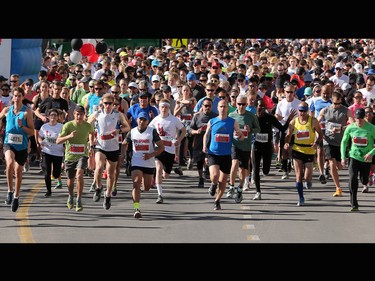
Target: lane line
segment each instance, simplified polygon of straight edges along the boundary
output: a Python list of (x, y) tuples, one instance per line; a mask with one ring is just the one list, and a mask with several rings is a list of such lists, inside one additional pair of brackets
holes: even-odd
[[(29, 218), (29, 209), (35, 197), (45, 185), (45, 184), (44, 180), (37, 184), (32, 187), (31, 192), (27, 193), (28, 194), (24, 197), (20, 196), (20, 205), (19, 209), (16, 213), (16, 217), (19, 225), (18, 231), (18, 235), (21, 243), (36, 243), (36, 242), (33, 237), (32, 231), (30, 227)], [(21, 196), (22, 194), (22, 188), (21, 190)]]

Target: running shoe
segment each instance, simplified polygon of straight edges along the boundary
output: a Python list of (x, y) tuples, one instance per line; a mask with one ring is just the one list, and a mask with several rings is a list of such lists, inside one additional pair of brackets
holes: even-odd
[(156, 202), (158, 204), (162, 204), (163, 202), (163, 197), (160, 195), (158, 195)]
[(19, 204), (19, 198), (14, 198), (11, 206), (12, 211), (15, 212), (18, 210)]
[(233, 198), (233, 196), (235, 192), (234, 187), (232, 186), (230, 186), (226, 195), (227, 198)]
[(60, 181), (59, 180), (54, 188), (55, 189), (62, 189), (62, 182)]
[(333, 193), (333, 197), (341, 197), (342, 195), (342, 189), (341, 188), (337, 188), (334, 194)]
[(254, 195), (253, 200), (261, 200), (261, 192), (256, 192), (255, 197)]
[(13, 198), (13, 192), (8, 192), (7, 195), (7, 197), (5, 201), (5, 204), (9, 205), (12, 204)]
[(71, 196), (69, 196), (67, 202), (67, 206), (69, 209), (73, 209), (73, 197)]
[(221, 206), (220, 201), (215, 201), (214, 204), (214, 210), (221, 210)]
[(235, 198), (234, 198), (236, 203), (241, 203), (243, 199), (242, 190), (242, 188), (241, 187), (237, 187), (236, 193), (235, 194)]
[(216, 194), (217, 184), (211, 184), (211, 185), (208, 190), (209, 194), (212, 196), (214, 196)]
[(100, 200), (102, 191), (103, 190), (103, 186), (100, 187), (102, 188), (97, 188), (96, 187), (95, 192), (93, 196), (93, 200), (94, 202), (98, 202)]
[(112, 190), (111, 196), (112, 194), (112, 196), (116, 196), (117, 194), (117, 188), (115, 185)]
[(304, 197), (300, 197), (298, 202), (297, 205), (298, 206), (303, 206), (305, 202), (304, 199)]
[(204, 178), (199, 178), (198, 188), (204, 188)]
[(93, 181), (90, 187), (89, 192), (95, 192), (96, 186), (96, 185), (95, 181)]
[(139, 209), (135, 209), (134, 216), (133, 214), (134, 218), (138, 219), (143, 217), (142, 216), (141, 213)]
[(82, 202), (80, 198), (77, 198), (76, 203), (76, 211), (78, 212), (83, 210), (83, 207)]
[(326, 178), (323, 174), (321, 174), (318, 179), (319, 180), (321, 184), (326, 184), (327, 183)]
[(107, 210), (110, 209), (111, 205), (111, 197), (107, 197), (106, 194), (107, 193), (104, 193), (104, 197), (103, 208)]

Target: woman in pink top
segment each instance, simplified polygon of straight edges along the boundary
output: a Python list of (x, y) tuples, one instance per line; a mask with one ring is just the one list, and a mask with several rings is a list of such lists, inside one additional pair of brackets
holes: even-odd
[(353, 97), (353, 104), (348, 107), (351, 111), (354, 117), (355, 110), (359, 108), (365, 108), (365, 105), (363, 103), (363, 96), (361, 92), (357, 90), (354, 94)]

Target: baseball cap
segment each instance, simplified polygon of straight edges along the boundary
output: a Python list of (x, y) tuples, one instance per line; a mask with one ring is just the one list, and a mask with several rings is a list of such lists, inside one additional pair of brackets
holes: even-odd
[(307, 73), (304, 75), (304, 82), (312, 82), (313, 78), (311, 74)]
[(337, 68), (342, 69), (343, 69), (344, 65), (343, 63), (339, 62), (337, 64), (336, 62), (335, 69)]
[(9, 80), (2, 75), (0, 75), (0, 81), (3, 82), (1, 81), (6, 81)]
[(165, 92), (171, 92), (171, 87), (169, 85), (165, 85), (162, 87), (162, 91)]
[(160, 76), (158, 75), (153, 75), (151, 80), (152, 82), (155, 81), (160, 81)]
[(187, 81), (196, 80), (197, 80), (196, 76), (193, 72), (189, 72), (187, 75)]
[(312, 91), (311, 87), (306, 87), (304, 90), (304, 95), (309, 96), (311, 96), (312, 92)]
[(137, 117), (137, 118), (141, 118), (145, 119), (149, 121), (150, 120), (149, 115), (145, 112), (140, 112)]
[(343, 91), (351, 89), (353, 87), (348, 83), (343, 83), (341, 87), (341, 88)]
[(363, 108), (358, 108), (355, 112), (355, 118), (362, 119), (365, 117), (365, 109)]
[(128, 87), (133, 87), (137, 89), (139, 89), (138, 84), (134, 82), (130, 82), (128, 85)]
[(151, 64), (151, 66), (155, 66), (159, 67), (159, 61), (156, 59), (154, 59)]

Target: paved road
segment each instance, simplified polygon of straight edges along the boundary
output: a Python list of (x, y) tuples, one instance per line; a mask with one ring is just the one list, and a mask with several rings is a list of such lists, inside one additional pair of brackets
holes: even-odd
[[(317, 181), (318, 173), (314, 171), (314, 181), (312, 190), (305, 190), (306, 206), (296, 207), (298, 196), (295, 188), (294, 173), (288, 180), (281, 180), (281, 174), (272, 168), (269, 176), (262, 178), (262, 201), (253, 201), (254, 188), (244, 193), (244, 199), (241, 204), (236, 204), (233, 199), (222, 198), (222, 211), (213, 211), (213, 198), (206, 192), (209, 185), (207, 180), (204, 189), (197, 188), (198, 179), (196, 170), (184, 170), (184, 176), (179, 176), (173, 173), (164, 185), (164, 204), (155, 204), (157, 193), (155, 189), (142, 193), (141, 206), (143, 218), (139, 220), (133, 218), (133, 208), (131, 198), (131, 179), (122, 172), (119, 183), (120, 189), (118, 195), (112, 199), (112, 207), (108, 211), (102, 208), (103, 199), (99, 202), (93, 202), (89, 189), (92, 179), (85, 176), (85, 193), (83, 199), (84, 208), (82, 212), (77, 212), (66, 207), (67, 193), (64, 177), (63, 180), (64, 189), (54, 190), (51, 198), (44, 198), (45, 189), (43, 179), (35, 167), (24, 175), (19, 211), (12, 213), (9, 205), (0, 204), (0, 237), (2, 243), (250, 243), (375, 243), (375, 237), (375, 194), (371, 188), (368, 194), (359, 193), (360, 213), (350, 213), (349, 195), (347, 185), (348, 177), (346, 168), (340, 172), (343, 190), (343, 197), (332, 197), (334, 186), (330, 179), (324, 186)], [(6, 198), (6, 180), (3, 172), (0, 177), (0, 196), (2, 203)]]

